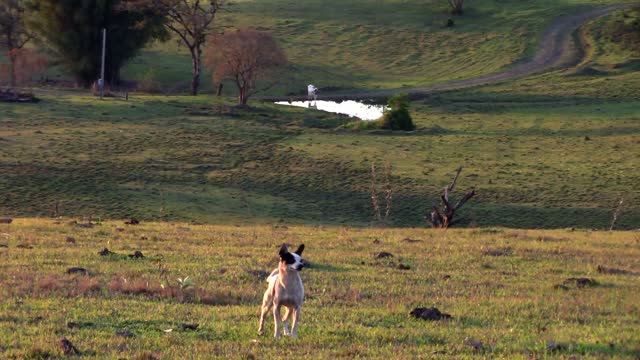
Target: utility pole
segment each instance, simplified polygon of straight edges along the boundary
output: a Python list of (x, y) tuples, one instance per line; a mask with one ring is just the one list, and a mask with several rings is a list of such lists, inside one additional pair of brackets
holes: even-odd
[(100, 94), (100, 98), (103, 99), (104, 94), (105, 78), (104, 80), (105, 73), (106, 41), (106, 28), (103, 28), (103, 33), (102, 54), (101, 75), (101, 76), (99, 80)]

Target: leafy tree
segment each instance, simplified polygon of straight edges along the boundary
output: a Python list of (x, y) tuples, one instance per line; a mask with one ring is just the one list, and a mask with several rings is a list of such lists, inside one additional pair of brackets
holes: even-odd
[[(286, 56), (274, 38), (269, 34), (250, 29), (241, 29), (237, 31), (214, 37), (207, 48), (207, 65), (212, 68), (214, 81), (219, 82), (225, 80), (232, 80), (238, 88), (238, 97), (240, 105), (246, 105), (250, 96), (263, 89), (258, 89), (256, 84), (258, 80), (273, 79), (272, 73), (287, 63)], [(273, 85), (275, 81), (268, 81), (267, 87)]]
[(409, 99), (407, 94), (398, 94), (391, 97), (388, 101), (389, 110), (385, 111), (381, 119), (381, 128), (395, 130), (406, 130), (408, 131), (416, 129), (409, 112)]
[(167, 38), (167, 33), (164, 27), (165, 19), (160, 12), (152, 8), (137, 9), (122, 7), (122, 0), (32, 0), (30, 25), (51, 49), (63, 66), (75, 76), (78, 83), (87, 87), (99, 76), (101, 64), (102, 38), (102, 29), (107, 28), (105, 81), (109, 83), (119, 83), (119, 72), (122, 66), (153, 38)]
[(24, 53), (20, 50), (33, 38), (33, 34), (25, 27), (25, 5), (23, 0), (2, 0), (0, 3), (0, 44), (5, 51), (10, 62), (9, 67), (10, 86), (15, 88), (17, 77), (17, 67), (19, 60), (19, 54)]
[(197, 95), (199, 90), (202, 65), (202, 57), (203, 49), (209, 35), (212, 33), (214, 20), (217, 14), (226, 4), (226, 0), (126, 0), (125, 3), (131, 8), (151, 8), (161, 12), (168, 20), (166, 23), (167, 28), (178, 36), (182, 45), (186, 46), (191, 56), (192, 67), (191, 95)]

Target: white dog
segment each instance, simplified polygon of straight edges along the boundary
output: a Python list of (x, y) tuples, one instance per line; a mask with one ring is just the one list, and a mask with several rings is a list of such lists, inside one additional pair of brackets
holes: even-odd
[[(305, 261), (300, 257), (304, 249), (304, 244), (300, 245), (298, 249), (293, 253), (289, 252), (287, 246), (283, 244), (279, 252), (280, 259), (278, 268), (273, 271), (267, 279), (268, 287), (264, 294), (262, 305), (258, 331), (261, 336), (264, 332), (264, 326), (265, 316), (273, 306), (273, 311), (275, 326), (274, 338), (280, 338), (281, 334), (281, 327), (284, 328), (284, 335), (297, 336), (297, 330), (301, 316), (301, 309), (304, 298), (304, 289), (302, 281), (299, 275), (299, 271), (305, 266)], [(286, 323), (291, 314), (293, 314), (291, 331), (290, 333)], [(284, 320), (281, 316), (280, 309), (283, 305), (286, 309)]]

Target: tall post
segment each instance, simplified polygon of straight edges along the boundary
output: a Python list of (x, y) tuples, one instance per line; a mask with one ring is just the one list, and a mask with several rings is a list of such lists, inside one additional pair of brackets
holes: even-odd
[(103, 33), (102, 54), (101, 75), (101, 77), (99, 82), (100, 88), (100, 97), (102, 100), (104, 95), (105, 77), (105, 73), (106, 41), (106, 28), (103, 28)]

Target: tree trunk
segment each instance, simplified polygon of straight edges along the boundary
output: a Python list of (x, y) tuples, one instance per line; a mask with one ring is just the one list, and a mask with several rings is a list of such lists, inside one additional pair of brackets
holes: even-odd
[(244, 87), (239, 88), (239, 103), (242, 105), (246, 105), (248, 100), (247, 93), (247, 88), (246, 86)]
[(196, 96), (198, 92), (200, 84), (201, 66), (201, 58), (202, 52), (200, 46), (196, 45), (195, 47), (190, 49), (191, 54), (192, 58), (192, 74), (191, 91), (191, 95)]
[(15, 88), (17, 84), (16, 66), (17, 56), (11, 53), (11, 50), (9, 54), (10, 66), (10, 86), (11, 88)]

